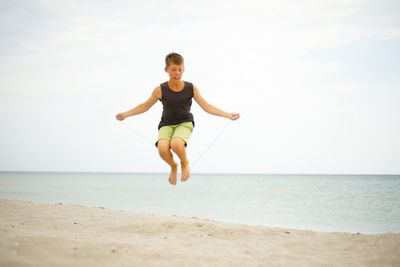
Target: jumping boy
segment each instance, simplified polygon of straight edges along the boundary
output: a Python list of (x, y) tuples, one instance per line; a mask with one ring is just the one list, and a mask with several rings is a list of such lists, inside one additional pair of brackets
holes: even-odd
[(186, 147), (194, 126), (194, 119), (190, 110), (193, 97), (203, 110), (210, 114), (236, 120), (240, 118), (240, 114), (225, 112), (207, 103), (205, 99), (200, 94), (198, 89), (194, 84), (181, 80), (184, 70), (184, 60), (182, 56), (176, 53), (171, 53), (166, 56), (165, 61), (166, 65), (165, 70), (169, 75), (169, 81), (162, 84), (154, 89), (149, 99), (145, 102), (128, 111), (116, 114), (116, 118), (121, 121), (128, 117), (143, 113), (150, 109), (159, 99), (163, 105), (163, 113), (158, 128), (158, 140), (156, 144), (160, 156), (171, 168), (169, 181), (172, 185), (176, 185), (178, 163), (175, 162), (171, 150), (179, 157), (181, 164), (181, 181), (183, 182), (189, 179), (190, 175), (190, 168), (188, 159), (186, 153)]

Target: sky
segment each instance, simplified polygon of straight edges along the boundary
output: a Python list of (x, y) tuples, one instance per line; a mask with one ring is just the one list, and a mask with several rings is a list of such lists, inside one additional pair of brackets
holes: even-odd
[(194, 1), (88, 1), (13, 1), (1, 0), (0, 8), (0, 171), (147, 172), (169, 172), (169, 167), (159, 157), (155, 146), (140, 136), (156, 141), (162, 106), (159, 101), (146, 113), (126, 119), (125, 124), (141, 134), (136, 134), (114, 118), (116, 113), (128, 110), (147, 100), (155, 87), (169, 79), (164, 67), (164, 57), (171, 52), (179, 52), (185, 59), (184, 80), (195, 84), (204, 98), (212, 105), (229, 112), (240, 112), (241, 118), (234, 122), (207, 114), (194, 101), (192, 107), (196, 125), (187, 149), (190, 162), (198, 160), (191, 172), (200, 173), (400, 174), (400, 1), (349, 0), (259, 1), (250, 0)]

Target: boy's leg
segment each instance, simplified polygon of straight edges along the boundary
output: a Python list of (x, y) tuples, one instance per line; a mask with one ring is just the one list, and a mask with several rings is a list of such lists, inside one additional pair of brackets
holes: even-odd
[(178, 164), (174, 161), (173, 156), (170, 149), (171, 149), (171, 144), (169, 140), (167, 139), (159, 139), (158, 142), (157, 147), (161, 158), (170, 165), (171, 169), (169, 178), (169, 182), (174, 185), (176, 185), (177, 179), (177, 170)]
[(191, 122), (185, 122), (180, 124), (176, 127), (176, 128), (173, 134), (171, 142), (171, 147), (173, 151), (177, 154), (181, 161), (181, 165), (182, 173), (181, 181), (185, 181), (189, 179), (190, 175), (190, 169), (189, 162), (186, 155), (186, 145), (192, 133), (193, 129), (193, 123)]
[(173, 137), (170, 144), (172, 149), (177, 155), (180, 158), (181, 162), (181, 168), (182, 172), (181, 181), (183, 182), (189, 179), (190, 175), (190, 169), (189, 162), (186, 155), (186, 149), (185, 145), (186, 143), (182, 138), (178, 137)]

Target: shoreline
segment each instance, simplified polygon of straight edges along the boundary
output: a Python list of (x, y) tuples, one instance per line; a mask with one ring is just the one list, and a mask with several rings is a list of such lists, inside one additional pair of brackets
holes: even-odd
[(375, 234), (342, 233), (336, 232), (320, 232), (249, 225), (221, 222), (206, 219), (136, 213), (129, 211), (107, 209), (100, 207), (87, 207), (78, 205), (39, 203), (27, 201), (0, 199), (0, 266), (28, 266), (130, 266), (134, 265), (157, 266), (257, 266), (261, 265), (276, 266), (338, 266), (351, 265), (374, 266), (400, 266), (400, 234), (393, 233)]

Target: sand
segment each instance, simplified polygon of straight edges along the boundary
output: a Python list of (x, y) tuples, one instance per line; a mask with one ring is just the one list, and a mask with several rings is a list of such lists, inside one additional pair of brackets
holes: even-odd
[(400, 266), (400, 234), (389, 233), (372, 235), (345, 233), (326, 233), (225, 223), (204, 219), (154, 215), (107, 209), (100, 207), (87, 207), (75, 205), (37, 203), (13, 200), (0, 200), (0, 266)]

